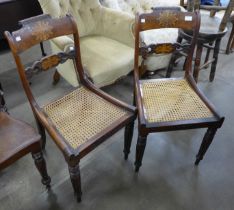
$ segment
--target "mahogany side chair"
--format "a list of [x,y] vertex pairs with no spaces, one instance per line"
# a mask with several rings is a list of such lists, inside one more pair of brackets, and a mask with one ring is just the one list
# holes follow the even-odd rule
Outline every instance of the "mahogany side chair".
[[8,114],[3,95],[3,92],[1,88],[1,83],[0,86],[0,170],[4,169],[12,164],[22,157],[30,153],[31,153],[34,160],[36,166],[42,178],[42,183],[48,188],[50,188],[50,184],[51,180],[47,173],[46,163],[43,157],[41,145],[41,138],[37,131],[30,126],[26,123],[15,119]]
[[[42,132],[45,128],[55,143],[61,151],[68,165],[71,180],[78,203],[81,201],[81,180],[79,163],[82,158],[94,149],[117,131],[126,126],[125,133],[124,155],[126,159],[129,153],[133,131],[133,124],[136,117],[136,108],[118,100],[110,96],[93,85],[84,72],[81,60],[79,40],[79,36],[77,26],[74,20],[70,15],[60,18],[52,18],[48,15],[42,15],[24,20],[23,27],[14,33],[4,32],[14,57],[22,83],[32,109]],[[79,77],[81,85],[74,90],[53,101],[40,106],[33,94],[30,86],[25,75],[25,71],[40,72],[46,71],[71,59],[74,61],[74,66]],[[65,35],[70,35],[74,40],[74,46],[65,51],[43,57],[42,59],[33,63],[33,65],[25,69],[20,56],[22,52],[43,41],[48,40]]]
[[[196,51],[194,68],[193,73],[196,82],[198,81],[199,71],[202,69],[207,69],[211,64],[209,79],[210,83],[214,80],[220,47],[221,40],[228,31],[227,24],[234,6],[234,0],[230,0],[227,6],[220,6],[220,0],[215,0],[213,5],[201,5],[201,0],[187,0],[187,10],[190,11],[201,10],[201,25],[196,45]],[[180,30],[177,42],[181,43],[184,40],[190,42],[192,38],[192,34],[190,30]],[[177,55],[173,55],[170,64],[170,66],[167,71],[166,76],[167,78],[170,77],[172,72],[175,61],[178,58]],[[201,59],[202,53],[204,48],[207,49],[205,59],[203,64],[201,64]],[[216,11],[220,11],[225,10],[224,14],[222,18],[215,15]],[[210,59],[210,53],[213,49],[213,55]]]
[[[142,160],[146,145],[148,133],[200,128],[208,127],[208,129],[203,140],[195,161],[196,166],[202,160],[209,146],[212,141],[217,129],[221,127],[224,120],[215,110],[215,108],[201,92],[198,88],[192,74],[192,61],[193,53],[197,38],[200,24],[200,16],[198,12],[182,12],[175,8],[162,7],[154,8],[153,13],[145,14],[141,14],[136,17],[135,38],[135,66],[134,70],[135,90],[135,99],[138,110],[138,139],[136,147],[135,171],[137,172],[142,164]],[[182,50],[183,47],[189,48],[188,58],[185,65],[185,74],[183,78],[144,79],[141,76],[147,67],[144,62],[149,54],[165,54],[174,52],[176,50]],[[190,45],[184,45],[177,43],[161,43],[153,44],[146,46],[142,46],[140,38],[143,31],[161,28],[176,28],[193,31],[193,36]],[[141,57],[142,61],[140,67],[138,64]]]

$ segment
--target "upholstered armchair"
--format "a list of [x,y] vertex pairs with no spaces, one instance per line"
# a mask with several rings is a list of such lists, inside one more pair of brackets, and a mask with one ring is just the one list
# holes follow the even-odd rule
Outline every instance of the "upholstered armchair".
[[[125,13],[104,7],[100,4],[98,0],[38,0],[42,8],[43,12],[49,14],[53,17],[59,17],[64,16],[68,13],[74,17],[79,29],[81,53],[82,62],[87,74],[95,84],[100,87],[108,85],[114,82],[118,79],[128,74],[133,69],[134,45],[134,37],[132,31],[134,20],[132,16]],[[79,82],[76,78],[76,74],[73,66],[71,62],[58,66],[57,70],[59,74],[73,86],[78,86]],[[72,38],[68,36],[65,36],[54,39],[51,43],[52,51],[55,52],[68,50],[73,44]]]
[[[151,9],[152,7],[163,6],[179,6],[181,1],[177,0],[172,0],[168,1],[162,0],[127,0],[129,1],[123,0],[100,0],[101,4],[106,7],[114,9],[118,11],[123,11],[135,17],[136,13],[147,13],[152,11]],[[148,45],[153,43],[156,44],[155,41],[155,37],[157,37],[157,42],[160,43],[167,43],[176,42],[178,34],[178,30],[176,29],[160,29],[158,30],[153,30],[145,31],[141,33],[141,39],[145,45]],[[169,55],[160,55],[154,56],[156,55],[149,56],[146,62],[146,64],[148,68],[147,70],[152,71],[167,68],[170,61],[171,55],[172,54],[167,54]]]

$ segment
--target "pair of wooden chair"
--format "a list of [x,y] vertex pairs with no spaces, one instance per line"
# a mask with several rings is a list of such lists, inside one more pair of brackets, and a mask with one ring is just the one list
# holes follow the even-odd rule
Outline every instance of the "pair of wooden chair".
[[[21,80],[32,109],[36,118],[40,132],[44,136],[44,127],[63,154],[68,165],[71,181],[78,201],[81,201],[81,183],[79,163],[82,158],[118,130],[125,126],[124,155],[127,160],[130,149],[136,115],[136,109],[133,107],[113,98],[94,86],[85,74],[81,61],[78,30],[75,22],[71,16],[54,19],[47,15],[43,15],[23,21],[23,28],[10,34],[9,31],[5,33],[17,65]],[[162,8],[154,10],[151,14],[143,14],[136,17],[136,22],[135,65],[134,73],[135,85],[135,99],[138,110],[139,134],[136,149],[136,159],[135,164],[137,172],[141,165],[147,137],[148,133],[154,132],[207,127],[208,129],[196,159],[196,165],[202,159],[211,142],[216,131],[222,124],[224,118],[220,117],[215,111],[213,107],[198,89],[192,75],[192,56],[199,28],[199,14],[187,12],[185,13],[181,12],[176,8]],[[139,35],[141,31],[159,28],[180,28],[194,30],[194,35],[190,48],[190,52],[186,64],[186,70],[185,77],[181,79],[165,79],[157,81],[155,80],[149,81],[140,79],[142,74],[146,68],[144,62],[147,58],[147,56],[153,54],[170,53],[183,46],[176,44],[159,44],[147,46],[141,46],[140,37]],[[35,99],[32,92],[24,71],[38,72],[39,71],[46,71],[70,59],[73,60],[82,85],[64,96],[40,107]],[[65,52],[49,55],[34,63],[31,67],[25,68],[20,58],[20,54],[31,47],[41,42],[63,35],[73,35],[74,43],[74,48],[72,47]],[[142,58],[142,62],[139,68],[139,54]]]

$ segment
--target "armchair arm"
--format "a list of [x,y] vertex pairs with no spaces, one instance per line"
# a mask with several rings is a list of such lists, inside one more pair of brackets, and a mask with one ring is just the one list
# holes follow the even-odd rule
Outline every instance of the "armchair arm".
[[57,37],[52,40],[52,41],[60,50],[65,51],[66,51],[67,47],[74,46],[74,41],[68,36],[60,36],[62,37]]
[[115,10],[109,8],[101,7],[100,10],[102,11],[99,11],[102,15],[98,24],[97,30],[96,32],[101,35],[105,36],[118,41],[127,45],[134,48],[134,36],[133,31],[134,21],[135,21],[134,17],[124,12]]

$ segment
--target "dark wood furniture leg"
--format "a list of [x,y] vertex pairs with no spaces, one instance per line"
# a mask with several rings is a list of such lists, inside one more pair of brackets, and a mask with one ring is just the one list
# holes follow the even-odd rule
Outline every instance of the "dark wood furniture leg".
[[169,64],[167,70],[166,74],[166,78],[170,78],[171,76],[172,71],[175,64],[176,58],[176,54],[173,53]]
[[60,77],[61,77],[57,70],[58,69],[56,69],[53,76],[53,85],[55,85],[60,81]]
[[221,38],[218,38],[215,43],[214,51],[213,56],[214,61],[212,62],[210,75],[209,79],[211,83],[214,79],[215,75],[216,67],[218,60],[219,50],[220,48]]
[[41,146],[43,150],[45,149],[46,141],[46,135],[45,130],[43,126],[40,121],[36,118],[36,115],[35,117],[37,126],[39,134],[41,135]]
[[197,153],[196,158],[195,165],[198,165],[199,163],[203,158],[211,143],[214,137],[217,130],[217,128],[208,128],[206,133],[201,144],[198,154]]
[[232,16],[233,21],[232,19],[231,21],[232,23],[232,28],[228,41],[226,49],[226,54],[229,54],[230,53],[233,48],[234,50],[234,16]]
[[199,43],[197,44],[196,55],[195,60],[194,71],[193,73],[194,79],[197,83],[198,80],[198,77],[200,69],[201,58],[202,54],[203,47],[201,43]]
[[[51,178],[48,176],[46,167],[46,163],[43,157],[42,151],[35,151],[37,152],[32,152],[32,156],[34,160],[36,166],[39,172],[42,177],[42,181],[41,179],[42,184],[46,186],[48,190],[50,187]],[[40,148],[42,146],[40,145],[36,146]]]
[[81,202],[81,194],[82,196],[81,187],[81,179],[80,172],[79,163],[73,165],[73,164],[68,163],[68,166],[70,177],[74,191],[76,198],[77,196],[77,201],[80,202]]
[[43,42],[40,42],[40,46],[42,54],[42,58],[43,57],[47,55],[45,52]]
[[[173,68],[176,64],[175,63],[177,56],[175,53],[173,53],[169,64],[167,70],[166,74],[166,78],[170,78],[171,76],[171,75]],[[182,43],[183,38],[179,36],[178,35],[177,42],[178,43]]]
[[[205,59],[204,64],[208,62],[210,56],[211,48],[207,48],[206,56]],[[211,47],[212,47],[213,43],[211,43],[207,44]],[[209,66],[210,65],[207,65],[203,68],[207,69]]]
[[124,142],[124,157],[126,161],[128,158],[129,152],[130,154],[130,149],[133,135],[134,129],[134,121],[130,123],[125,127]]
[[7,112],[7,108],[5,104],[4,94],[1,83],[0,84],[0,111],[5,112]]
[[233,33],[233,38],[230,50],[233,50],[234,48],[234,35]]
[[135,172],[138,172],[141,165],[142,165],[142,161],[146,145],[147,137],[148,136],[143,136],[139,135],[138,138],[136,148],[135,167]]

